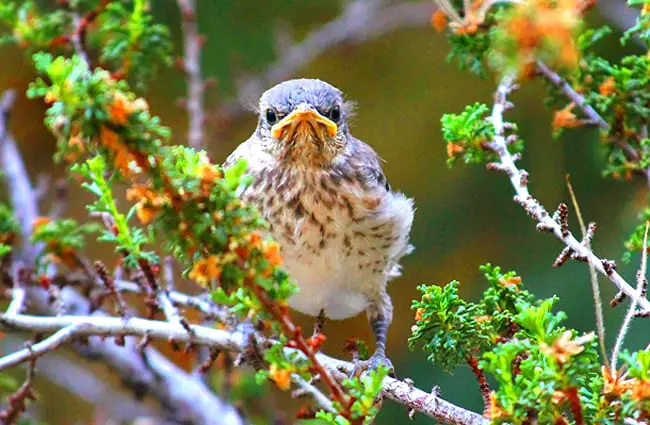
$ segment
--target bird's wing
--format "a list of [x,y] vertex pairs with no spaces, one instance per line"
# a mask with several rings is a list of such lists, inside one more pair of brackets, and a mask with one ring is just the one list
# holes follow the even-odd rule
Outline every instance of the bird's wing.
[[356,171],[359,178],[368,186],[375,186],[375,190],[382,192],[391,192],[391,187],[382,169],[380,159],[376,152],[367,144],[360,140],[350,136],[349,139],[348,160],[350,164]]

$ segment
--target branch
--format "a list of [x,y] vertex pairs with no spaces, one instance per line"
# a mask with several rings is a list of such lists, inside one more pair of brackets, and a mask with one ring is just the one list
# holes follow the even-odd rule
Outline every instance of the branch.
[[184,57],[182,63],[183,69],[187,76],[187,92],[186,107],[188,114],[188,133],[187,137],[190,146],[197,150],[204,148],[204,98],[205,84],[202,79],[200,62],[201,58],[201,49],[203,42],[198,30],[196,7],[195,0],[177,0],[178,5],[181,13],[181,22],[184,41]]
[[[182,326],[161,321],[135,318],[124,319],[113,317],[89,316],[71,316],[49,317],[26,315],[14,315],[0,314],[0,323],[5,328],[38,333],[51,333],[77,325],[72,332],[73,336],[148,336],[152,338],[163,340],[173,339],[179,342],[199,344],[222,350],[241,352],[245,347],[244,335],[197,325],[191,325],[192,335],[188,334]],[[487,421],[479,415],[448,402],[434,395],[423,391],[395,378],[388,377],[384,378],[382,395],[426,415],[448,423],[468,425],[487,425]],[[354,368],[353,363],[336,359],[319,353],[316,356],[319,362],[326,367],[329,372],[338,379],[345,379]],[[295,349],[285,349],[292,353]]]
[[[177,419],[203,425],[242,424],[242,420],[235,409],[217,398],[203,383],[183,371],[154,349],[148,347],[139,351],[132,342],[123,347],[105,343],[105,341],[94,339],[85,346],[76,346],[76,351],[94,360],[100,360],[110,367],[139,395],[151,394]],[[25,264],[32,264],[40,250],[40,246],[35,246],[29,243],[33,221],[38,215],[37,200],[21,157],[12,139],[6,130],[9,107],[13,99],[13,92],[7,92],[0,101],[0,165],[4,172],[12,206],[20,222],[23,244],[22,258]],[[47,292],[37,288],[29,288],[27,298],[36,311],[51,315],[57,313],[48,302]],[[62,300],[70,312],[90,312],[90,303],[70,288],[62,292]],[[98,310],[96,317],[106,317]],[[147,362],[143,362],[141,352],[145,354]],[[171,326],[167,323],[160,322],[164,327]],[[183,329],[183,333],[187,338],[187,332]]]
[[576,92],[570,84],[558,74],[541,61],[537,61],[537,67],[540,73],[549,81],[558,88],[578,107],[579,107],[588,118],[599,127],[604,130],[608,130],[609,126],[606,121],[602,118],[594,108],[588,104],[584,96]]
[[47,339],[33,345],[29,345],[25,348],[21,350],[0,358],[0,371],[27,361],[35,359],[43,355],[47,352],[58,348],[73,337],[77,328],[85,326],[83,324],[77,324],[61,329]]
[[[34,191],[14,139],[9,132],[8,125],[10,111],[16,96],[14,91],[5,91],[0,101],[0,167],[5,173],[4,178],[7,184],[10,201],[16,213],[16,217],[19,222],[23,238],[29,238],[32,232],[32,224],[38,215]],[[24,241],[22,256],[28,258],[35,258],[37,248]]]
[[[515,163],[515,157],[508,151],[505,133],[505,125],[503,117],[504,112],[509,106],[507,99],[508,94],[513,90],[513,77],[506,76],[499,85],[495,95],[495,99],[491,118],[495,131],[495,138],[488,148],[494,151],[498,156],[500,161],[496,165],[495,169],[502,170],[506,172],[516,193],[514,199],[530,216],[538,222],[538,229],[551,232],[559,239],[575,254],[575,258],[583,259],[592,263],[597,271],[608,278],[620,291],[632,299],[636,299],[636,290],[626,282],[624,278],[615,271],[615,265],[612,261],[599,258],[590,249],[575,238],[566,226],[553,219],[546,210],[530,193],[527,186],[528,179],[528,173],[518,168]],[[638,298],[638,305],[645,311],[650,311],[650,302],[645,298]]]
[[248,110],[246,106],[256,99],[266,88],[291,76],[326,51],[341,44],[364,42],[401,28],[424,27],[430,23],[431,16],[437,7],[434,2],[426,1],[415,3],[406,2],[393,5],[385,5],[383,0],[354,0],[347,3],[339,17],[310,32],[303,40],[287,48],[266,71],[239,83],[238,98],[222,104],[213,114],[219,121],[232,121],[245,116]]

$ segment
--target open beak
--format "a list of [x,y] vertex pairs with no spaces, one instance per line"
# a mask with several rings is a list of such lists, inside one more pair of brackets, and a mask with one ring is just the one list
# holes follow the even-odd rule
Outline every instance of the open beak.
[[338,128],[336,124],[329,119],[321,115],[316,111],[308,106],[304,105],[299,105],[296,109],[277,123],[271,127],[271,134],[273,138],[280,139],[286,136],[292,137],[311,133],[319,139],[324,140],[325,133],[331,137],[336,136]]

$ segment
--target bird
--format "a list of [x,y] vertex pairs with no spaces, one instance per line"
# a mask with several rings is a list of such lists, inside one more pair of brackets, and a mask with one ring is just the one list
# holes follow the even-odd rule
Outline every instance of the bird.
[[393,306],[387,290],[387,282],[401,274],[399,260],[413,249],[409,239],[414,216],[414,201],[403,194],[392,190],[384,174],[378,154],[369,145],[351,135],[350,122],[354,108],[339,89],[319,79],[292,79],[278,84],[264,92],[259,101],[257,127],[249,138],[238,146],[227,158],[224,164],[226,168],[244,158],[252,182],[242,194],[242,199],[256,207],[268,224],[268,232],[279,243],[286,270],[297,283],[298,291],[287,300],[291,308],[307,315],[336,320],[348,319],[365,311],[375,339],[375,352],[361,367],[368,369],[383,365],[393,372],[394,367],[386,355],[387,332],[393,317]]

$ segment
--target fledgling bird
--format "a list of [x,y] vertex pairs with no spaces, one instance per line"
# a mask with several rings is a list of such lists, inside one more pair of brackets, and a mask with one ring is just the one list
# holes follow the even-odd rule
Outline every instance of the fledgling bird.
[[349,318],[365,310],[376,340],[376,350],[366,367],[375,367],[380,364],[393,368],[385,353],[387,330],[392,320],[393,308],[386,290],[387,282],[400,274],[399,259],[413,249],[408,241],[414,213],[413,201],[400,193],[392,191],[381,168],[380,159],[372,148],[352,135],[349,129],[351,104],[343,99],[342,92],[328,83],[315,79],[295,79],[278,84],[264,93],[259,102],[259,120],[255,132],[229,156],[225,163],[226,168],[240,158],[246,159],[253,181],[243,195],[243,199],[256,205],[269,224],[272,236],[279,242],[287,270],[297,282],[299,291],[288,300],[291,308],[306,314],[334,319]]

